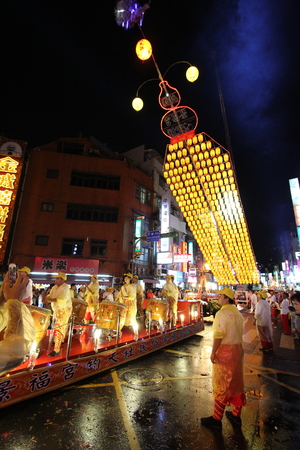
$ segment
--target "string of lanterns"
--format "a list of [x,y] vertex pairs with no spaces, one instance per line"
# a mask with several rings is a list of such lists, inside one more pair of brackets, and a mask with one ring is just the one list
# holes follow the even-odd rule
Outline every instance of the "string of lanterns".
[[212,139],[206,133],[201,133],[187,140],[168,145],[164,165],[164,176],[202,252],[219,284],[247,284],[259,282],[259,276],[256,266],[255,259],[243,209],[235,177],[234,170],[229,152]]

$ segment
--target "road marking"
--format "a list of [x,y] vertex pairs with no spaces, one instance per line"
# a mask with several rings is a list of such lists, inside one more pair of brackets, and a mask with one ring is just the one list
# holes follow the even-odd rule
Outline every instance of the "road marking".
[[243,335],[243,342],[248,343],[250,343],[258,337],[257,334],[256,329],[252,329],[247,332],[247,333]]
[[266,372],[272,373],[276,373],[287,374],[285,375],[300,377],[300,374],[298,373],[289,372],[281,370],[269,368],[261,366],[256,366],[248,364],[245,364],[245,367],[249,368],[251,370],[256,371],[260,373],[265,371]]
[[[262,371],[258,371],[258,374],[259,372],[261,376],[287,389],[296,393],[300,394],[300,390],[296,389],[291,386],[290,386],[285,383],[281,382],[274,378],[273,378]],[[283,371],[279,371],[277,372],[284,373]],[[276,374],[276,372],[273,373]]]
[[[66,386],[66,389],[81,388],[86,388],[99,387],[103,387],[114,386],[114,383],[112,382],[108,382],[106,383],[92,384],[77,385],[79,386],[75,385]],[[125,384],[122,382],[120,382],[120,384]]]
[[130,446],[130,450],[140,450],[140,448],[136,433],[132,425],[132,423],[125,400],[116,370],[112,370],[111,373],[120,409],[128,440]]
[[177,351],[173,350],[163,349],[164,352],[174,353],[176,354],[180,354],[186,356],[190,356],[194,358],[199,358],[202,356],[193,354],[190,353]]
[[292,336],[282,334],[281,336],[280,343],[280,347],[283,348],[291,349],[295,349],[294,341],[292,337]]

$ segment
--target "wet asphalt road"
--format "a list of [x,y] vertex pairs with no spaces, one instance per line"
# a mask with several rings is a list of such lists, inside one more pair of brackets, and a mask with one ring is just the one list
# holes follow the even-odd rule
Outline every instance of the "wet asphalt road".
[[252,314],[247,310],[242,310],[246,319],[245,352],[245,386],[247,393],[247,403],[242,412],[242,429],[235,430],[224,415],[222,431],[213,431],[200,425],[200,417],[211,415],[213,406],[211,383],[211,364],[209,359],[212,341],[211,322],[207,322],[204,331],[176,344],[110,371],[103,373],[59,391],[54,392],[0,410],[0,450],[81,449],[143,449],[202,449],[213,450],[232,449],[243,450],[250,449],[265,450],[300,449],[300,341],[294,341],[291,336],[283,336],[280,321],[274,331],[274,352],[261,355],[259,341],[252,323]]

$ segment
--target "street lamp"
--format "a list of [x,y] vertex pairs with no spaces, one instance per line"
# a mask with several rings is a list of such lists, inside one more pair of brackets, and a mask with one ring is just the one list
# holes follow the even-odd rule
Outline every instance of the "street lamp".
[[139,112],[144,106],[143,100],[139,96],[139,91],[143,85],[151,81],[158,81],[159,83],[160,91],[158,99],[160,107],[166,111],[161,120],[161,130],[166,136],[170,138],[187,133],[186,137],[194,136],[195,132],[194,131],[198,124],[198,118],[196,112],[191,108],[187,106],[180,106],[181,98],[179,91],[175,88],[171,86],[165,78],[165,75],[173,65],[185,63],[189,65],[186,74],[187,79],[191,82],[193,82],[199,77],[199,70],[186,61],[179,61],[170,65],[163,77],[155,60],[153,53],[151,54],[152,58],[158,74],[158,78],[154,78],[147,80],[140,85],[136,92],[136,96],[132,102],[132,108]]

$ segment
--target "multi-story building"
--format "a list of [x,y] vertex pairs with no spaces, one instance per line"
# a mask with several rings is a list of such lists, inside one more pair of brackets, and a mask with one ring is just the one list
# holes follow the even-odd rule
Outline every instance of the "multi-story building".
[[[158,152],[152,149],[146,149],[143,145],[122,154],[122,156],[132,159],[140,169],[153,179],[154,192],[153,211],[154,211],[153,230],[158,230],[162,233],[170,233],[174,235],[163,239],[156,244],[153,244],[154,258],[156,265],[154,273],[161,285],[165,283],[164,276],[167,274],[173,274],[178,285],[185,288],[189,285],[197,285],[200,272],[197,268],[198,254],[198,247],[191,232],[188,227],[175,199],[172,195],[168,185],[166,183],[162,173],[163,163],[163,158]],[[179,260],[182,253],[189,253],[189,264],[176,261],[177,256]],[[192,268],[191,273],[194,276],[189,276],[189,269]]]
[[[31,150],[27,168],[10,257],[10,262],[15,262],[19,267],[25,265],[31,268],[33,281],[50,282],[51,274],[62,270],[69,274],[68,280],[80,283],[92,273],[98,273],[100,284],[110,284],[129,270],[135,270],[138,266],[140,277],[153,279],[152,248],[147,244],[142,244],[143,250],[137,254],[136,249],[140,236],[152,228],[153,206],[153,179],[140,170],[130,159],[113,153],[104,145],[90,138],[78,138],[76,139],[60,139],[52,143]],[[143,217],[139,235],[136,234],[136,217]],[[134,264],[138,258],[138,265]]]

